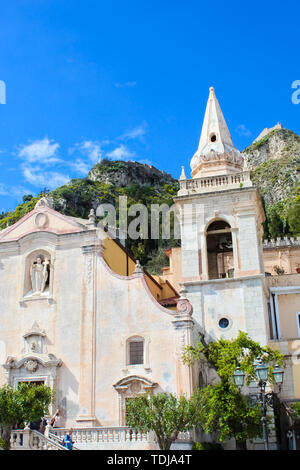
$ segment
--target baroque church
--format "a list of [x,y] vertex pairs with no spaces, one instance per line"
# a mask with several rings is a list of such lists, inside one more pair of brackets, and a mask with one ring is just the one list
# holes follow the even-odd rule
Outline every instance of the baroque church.
[[[260,197],[251,180],[249,168],[241,153],[235,148],[213,88],[210,89],[199,146],[191,161],[191,179],[187,179],[183,167],[179,182],[180,188],[174,201],[178,209],[181,233],[181,247],[169,250],[170,266],[163,268],[161,276],[152,276],[131,256],[120,242],[96,224],[93,210],[87,220],[63,215],[53,209],[50,200],[42,198],[33,210],[16,223],[0,232],[0,348],[2,363],[0,370],[0,385],[7,383],[15,387],[20,382],[44,383],[56,390],[56,401],[50,411],[51,415],[58,411],[55,425],[48,436],[59,436],[68,428],[72,427],[75,444],[78,448],[127,449],[156,449],[152,436],[136,433],[126,427],[126,400],[148,391],[190,395],[196,387],[210,383],[209,373],[201,363],[189,366],[182,363],[182,354],[186,346],[195,344],[201,331],[208,340],[235,338],[239,331],[247,332],[252,339],[263,345],[270,345],[284,353],[288,363],[280,398],[288,404],[300,399],[300,303],[300,278],[291,263],[291,273],[284,276],[266,276],[267,249],[263,241],[263,223],[265,216]],[[195,438],[191,432],[178,436],[177,448],[188,446]],[[300,442],[296,432],[292,427],[287,446],[297,448]],[[286,439],[286,428],[273,437],[273,448],[279,448],[278,442]],[[299,240],[289,240],[292,248],[300,247]],[[258,439],[256,449],[262,444]]]

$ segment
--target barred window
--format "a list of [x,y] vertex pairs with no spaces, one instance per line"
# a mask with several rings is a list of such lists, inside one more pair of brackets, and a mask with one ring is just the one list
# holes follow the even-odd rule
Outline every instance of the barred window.
[[129,364],[132,365],[139,364],[143,364],[144,362],[144,342],[142,341],[130,341],[129,346]]

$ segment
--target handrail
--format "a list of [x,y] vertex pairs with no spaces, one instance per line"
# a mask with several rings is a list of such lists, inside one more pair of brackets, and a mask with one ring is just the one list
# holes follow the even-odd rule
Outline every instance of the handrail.
[[30,449],[39,450],[68,450],[57,442],[47,437],[38,431],[25,428],[26,429],[13,430],[11,433],[11,448],[17,450],[26,450]]
[[[54,441],[61,445],[60,442],[61,442],[61,438],[55,434],[49,432],[49,439]],[[72,449],[73,450],[80,450],[80,449],[76,447],[73,444]],[[66,448],[63,445],[64,449]]]
[[[66,448],[59,443],[44,435],[38,431],[36,430],[32,430],[32,434],[37,438],[36,440],[38,444],[37,445],[32,447],[37,447],[42,449],[42,450],[67,450]],[[50,449],[50,447],[54,447],[56,449]],[[34,439],[32,439],[32,443],[34,443]],[[46,449],[45,449],[45,445],[46,445]]]

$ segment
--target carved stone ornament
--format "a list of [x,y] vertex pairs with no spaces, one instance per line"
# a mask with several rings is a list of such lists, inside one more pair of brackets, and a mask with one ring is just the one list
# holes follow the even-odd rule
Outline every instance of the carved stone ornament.
[[177,302],[177,311],[181,314],[193,315],[192,314],[193,309],[188,299],[179,299]]
[[36,203],[35,208],[35,209],[40,208],[46,208],[48,207],[53,208],[53,202],[52,198],[48,197],[43,197]]
[[35,372],[38,368],[38,362],[34,360],[29,360],[25,362],[24,361],[24,366],[27,371],[33,373],[31,372]]
[[32,341],[30,344],[30,350],[33,352],[37,351],[37,349],[38,345],[37,345],[36,341]]
[[39,228],[41,229],[46,227],[48,224],[49,219],[47,215],[48,214],[43,213],[39,213],[35,218],[35,225]]
[[215,150],[209,150],[211,151],[206,154],[202,155],[197,152],[195,154],[193,158],[193,169],[197,167],[201,162],[211,162],[209,163],[216,162],[232,163],[241,167],[241,170],[244,162],[243,156],[236,150],[232,150],[231,152],[225,153],[225,152],[221,154],[214,151]]
[[137,381],[135,381],[131,383],[131,387],[130,388],[132,393],[135,394],[140,393],[142,388],[142,386],[141,382]]
[[180,297],[177,302],[177,310],[180,314],[185,315],[190,315],[191,317],[193,310],[193,308],[191,304],[187,298],[186,299],[186,294],[187,292],[184,286],[181,286],[180,293]]

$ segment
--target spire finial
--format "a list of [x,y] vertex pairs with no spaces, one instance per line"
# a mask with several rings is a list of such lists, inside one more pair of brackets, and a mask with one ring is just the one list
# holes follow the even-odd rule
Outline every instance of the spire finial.
[[134,269],[134,274],[144,274],[144,271],[142,266],[141,265],[139,260],[136,260],[135,271]]
[[184,166],[181,167],[182,169],[180,177],[180,180],[185,180],[186,178],[184,167]]
[[97,224],[95,223],[96,221],[95,212],[93,208],[92,208],[89,213],[88,220],[89,220],[88,225],[93,226],[93,227]]

